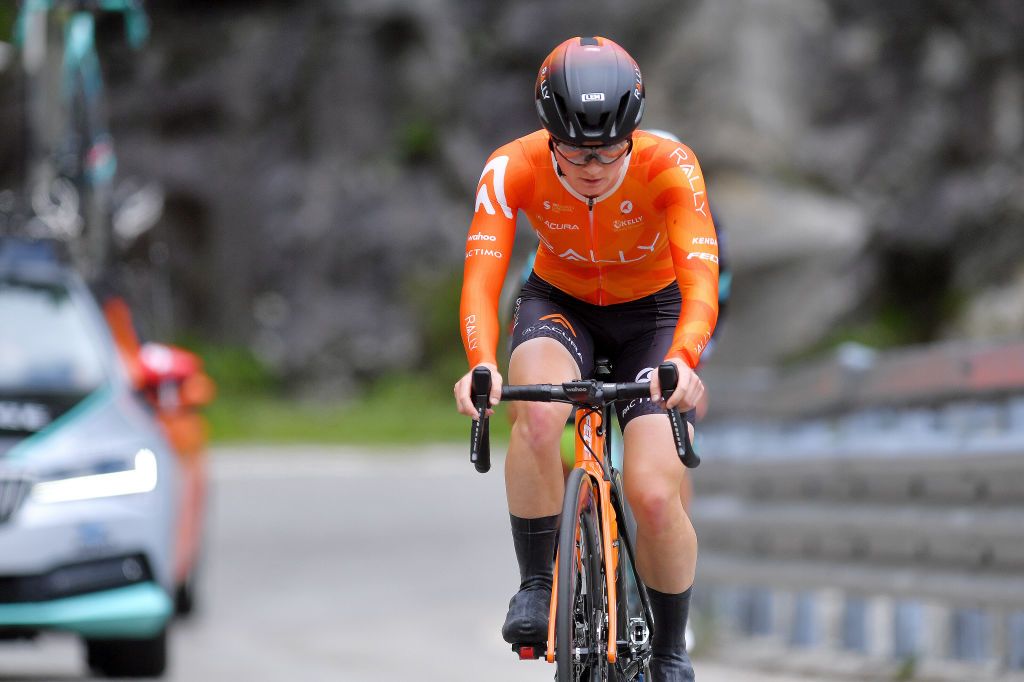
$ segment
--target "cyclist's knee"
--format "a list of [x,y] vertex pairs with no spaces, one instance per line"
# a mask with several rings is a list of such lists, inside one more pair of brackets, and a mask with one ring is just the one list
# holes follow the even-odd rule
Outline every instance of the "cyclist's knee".
[[580,377],[579,367],[567,349],[559,342],[550,338],[542,337],[525,341],[514,350],[510,358],[508,374],[509,384],[554,383],[576,379]]
[[633,486],[627,489],[627,495],[640,531],[645,534],[659,535],[678,523],[685,515],[678,487],[667,485],[662,481],[635,481]]
[[517,406],[513,423],[513,433],[518,443],[537,454],[557,453],[567,417],[571,408],[558,404],[530,403],[522,403]]

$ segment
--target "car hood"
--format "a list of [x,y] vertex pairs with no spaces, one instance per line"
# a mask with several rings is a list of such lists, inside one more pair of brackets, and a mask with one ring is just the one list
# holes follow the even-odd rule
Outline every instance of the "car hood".
[[78,401],[41,429],[24,437],[0,437],[0,463],[33,470],[74,467],[86,458],[101,457],[128,457],[141,447],[159,447],[162,438],[137,398],[129,392],[108,385],[97,390]]

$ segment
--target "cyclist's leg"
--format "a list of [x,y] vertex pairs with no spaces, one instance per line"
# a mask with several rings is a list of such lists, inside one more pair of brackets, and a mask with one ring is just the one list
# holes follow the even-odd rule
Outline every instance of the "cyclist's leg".
[[[512,425],[505,467],[506,489],[510,514],[529,518],[558,514],[561,508],[564,484],[560,455],[560,443],[566,420],[571,410],[571,406],[558,403],[523,402],[515,405],[511,412]],[[537,337],[526,341],[516,347],[511,356],[507,378],[509,384],[558,383],[579,378],[580,370],[571,355],[557,340],[546,337]]]
[[679,593],[690,587],[694,578],[697,548],[696,536],[682,503],[680,492],[687,474],[677,455],[669,423],[663,414],[639,415],[626,424],[624,436],[625,460],[623,472],[626,493],[637,520],[637,569],[648,586],[666,593]]
[[[510,384],[557,383],[580,378],[593,365],[593,343],[589,331],[583,326],[568,297],[532,274],[524,285],[514,311],[510,358],[507,380]],[[512,426],[506,466],[506,487],[510,513],[527,518],[558,514],[561,509],[564,482],[559,461],[559,445],[563,426],[572,408],[564,404],[524,402],[516,404],[511,412]]]
[[[693,681],[694,675],[685,647],[685,634],[691,586],[694,578],[697,549],[696,536],[685,509],[682,492],[688,488],[686,471],[678,458],[670,426],[663,409],[649,399],[628,402],[617,409],[624,433],[624,487],[637,524],[637,572],[647,585],[655,622],[652,644],[651,677],[659,682]],[[645,330],[624,341],[618,354],[615,372],[617,381],[644,381],[661,362],[671,343],[678,308],[671,291],[655,296],[657,311]]]
[[[559,442],[570,407],[562,404],[522,403],[515,406],[505,471],[507,493],[513,537],[521,578],[520,590],[512,599],[502,632],[509,643],[538,643],[546,641],[555,544],[564,488],[559,449]],[[558,383],[580,377],[580,367],[591,360],[590,339],[571,313],[554,303],[539,289],[537,298],[521,297],[517,304],[508,377],[509,384],[540,383]]]
[[637,571],[647,585],[655,626],[652,641],[651,679],[661,682],[687,682],[694,680],[694,672],[686,650],[685,634],[689,611],[690,596],[696,568],[697,538],[680,496],[680,489],[688,475],[678,457],[668,421],[662,413],[635,416],[624,428],[624,484],[637,524]]

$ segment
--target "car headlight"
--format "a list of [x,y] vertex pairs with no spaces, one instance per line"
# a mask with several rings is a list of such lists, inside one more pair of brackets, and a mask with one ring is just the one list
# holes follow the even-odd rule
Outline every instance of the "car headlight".
[[137,452],[134,459],[134,468],[116,472],[80,476],[40,482],[33,486],[31,497],[34,501],[42,503],[54,503],[146,493],[155,489],[158,478],[156,455],[150,449],[142,449]]

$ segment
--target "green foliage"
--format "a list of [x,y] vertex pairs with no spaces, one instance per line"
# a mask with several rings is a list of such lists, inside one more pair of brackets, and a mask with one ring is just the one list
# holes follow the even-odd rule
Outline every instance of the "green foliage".
[[14,25],[16,17],[18,4],[14,2],[8,3],[0,3],[0,41],[8,42],[13,40]]
[[[820,356],[833,350],[844,343],[853,342],[877,349],[895,348],[935,341],[934,333],[930,329],[935,326],[935,320],[931,319],[923,320],[918,312],[892,302],[881,307],[872,317],[838,327],[821,341],[811,346],[804,351],[786,359],[786,364],[795,364]],[[963,306],[963,297],[951,294],[944,298],[942,308],[947,314],[942,319],[951,319]]]
[[825,345],[830,348],[845,342],[855,342],[877,348],[886,348],[907,345],[913,342],[916,332],[911,318],[901,309],[893,305],[887,305],[875,317],[860,324],[854,325],[839,329],[827,340]]
[[[300,442],[375,445],[409,444],[446,441],[468,444],[470,420],[456,412],[450,388],[464,368],[454,315],[446,325],[455,330],[454,341],[444,334],[443,315],[431,312],[435,347],[438,353],[449,346],[445,359],[423,373],[386,376],[375,381],[358,400],[310,403],[289,398],[280,380],[249,350],[243,347],[210,345],[193,339],[177,342],[203,357],[206,370],[218,385],[218,397],[204,411],[210,423],[212,439],[216,442],[296,443]],[[507,418],[502,408],[492,421],[492,438],[499,442],[508,438]]]
[[271,395],[280,388],[278,381],[271,372],[255,355],[250,349],[240,346],[220,346],[207,344],[193,339],[187,339],[178,343],[200,356],[203,360],[206,372],[217,383],[219,395],[228,398],[238,396]]
[[894,676],[894,682],[908,682],[914,679],[916,675],[917,663],[917,659],[912,657],[903,660],[900,664]]
[[416,118],[402,125],[398,133],[398,149],[400,158],[404,161],[412,163],[421,163],[433,160],[437,155],[440,146],[438,130],[434,123],[422,118]]
[[466,371],[466,362],[459,330],[459,311],[461,292],[462,272],[450,271],[437,274],[422,275],[412,278],[407,282],[403,294],[411,309],[416,311],[424,343],[424,357],[430,361],[422,372],[424,377],[435,380],[448,387]]
[[[218,399],[207,411],[214,441],[278,443],[312,442],[345,444],[384,445],[451,441],[468,447],[470,420],[456,412],[449,383],[443,385],[418,377],[393,377],[376,383],[364,398],[347,403],[319,404],[302,403],[267,394],[257,395],[228,395]],[[492,440],[503,441],[508,439],[507,417],[499,411],[492,420]]]

